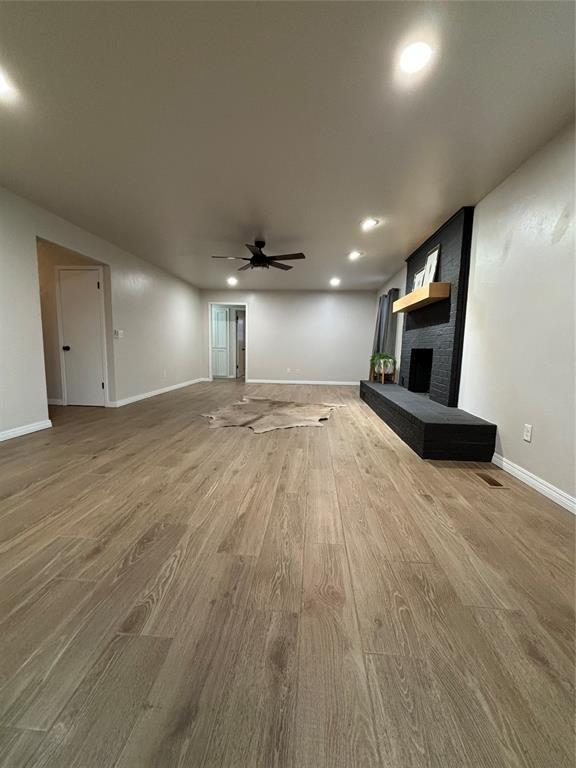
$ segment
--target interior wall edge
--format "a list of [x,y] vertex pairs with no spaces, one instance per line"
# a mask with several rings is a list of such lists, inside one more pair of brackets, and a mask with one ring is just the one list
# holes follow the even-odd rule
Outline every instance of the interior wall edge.
[[209,377],[201,377],[165,387],[149,392],[143,393],[119,400],[109,402],[108,407],[121,407],[145,399],[163,394],[172,391],[190,386],[198,383],[210,381]]
[[491,462],[506,472],[537,491],[554,502],[576,515],[576,498],[522,467],[507,459],[497,453],[495,453]]
[[46,429],[52,428],[52,421],[48,419],[37,422],[6,430],[0,432],[0,442],[12,439]]
[[358,386],[359,382],[358,380],[352,381],[319,380],[303,380],[291,379],[287,380],[273,379],[255,379],[251,378],[246,380],[246,383],[273,384],[316,385],[350,386]]

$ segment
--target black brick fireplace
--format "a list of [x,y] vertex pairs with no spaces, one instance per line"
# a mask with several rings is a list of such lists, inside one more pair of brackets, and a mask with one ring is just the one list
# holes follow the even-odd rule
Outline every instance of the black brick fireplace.
[[429,392],[430,399],[447,406],[457,406],[460,377],[469,268],[473,213],[473,207],[464,207],[455,214],[407,259],[406,293],[411,293],[415,274],[425,267],[427,255],[439,245],[440,250],[435,281],[451,283],[451,293],[449,298],[420,308],[406,314],[402,342],[399,378],[400,385],[416,392]]
[[360,397],[423,459],[470,461],[491,461],[494,452],[497,426],[457,408],[461,366],[472,228],[473,208],[467,207],[461,209],[407,259],[407,274],[406,293],[412,292],[415,274],[425,267],[428,254],[440,245],[435,281],[450,284],[450,295],[406,313],[403,334],[399,384],[360,381]]

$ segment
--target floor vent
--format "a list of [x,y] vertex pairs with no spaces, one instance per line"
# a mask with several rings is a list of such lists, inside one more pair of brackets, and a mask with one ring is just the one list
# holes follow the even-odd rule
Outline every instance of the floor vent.
[[487,473],[482,472],[478,472],[477,475],[487,484],[492,487],[496,487],[503,488],[503,484]]

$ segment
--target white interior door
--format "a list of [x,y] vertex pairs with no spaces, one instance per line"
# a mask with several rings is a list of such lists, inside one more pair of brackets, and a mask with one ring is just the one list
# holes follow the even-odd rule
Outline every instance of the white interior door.
[[101,297],[101,277],[100,270],[96,269],[59,269],[59,301],[64,393],[66,405],[105,406],[103,332],[104,322]]
[[212,377],[229,377],[229,308],[222,306],[212,306],[211,350],[212,358]]

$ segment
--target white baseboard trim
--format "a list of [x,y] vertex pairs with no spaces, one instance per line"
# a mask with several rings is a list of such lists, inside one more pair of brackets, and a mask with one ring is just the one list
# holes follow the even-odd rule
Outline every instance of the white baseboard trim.
[[353,381],[325,381],[303,380],[280,380],[258,379],[247,379],[245,383],[274,384],[286,384],[309,385],[323,385],[328,386],[332,385],[345,386],[359,386],[360,379]]
[[209,378],[197,378],[197,379],[186,381],[178,384],[172,385],[152,391],[136,395],[126,398],[114,401],[110,401],[109,407],[121,407],[132,403],[138,401],[166,393],[175,390],[189,386],[197,383],[209,381]]
[[49,405],[54,405],[61,406],[63,405],[63,401],[62,399],[48,398],[48,401],[47,401]]
[[494,464],[515,477],[548,498],[566,509],[576,515],[576,498],[563,491],[518,465],[506,459],[499,454],[495,453],[492,460]]
[[42,430],[47,429],[52,427],[52,422],[48,420],[41,421],[18,427],[0,432],[0,442],[3,441],[15,438],[31,433]]

